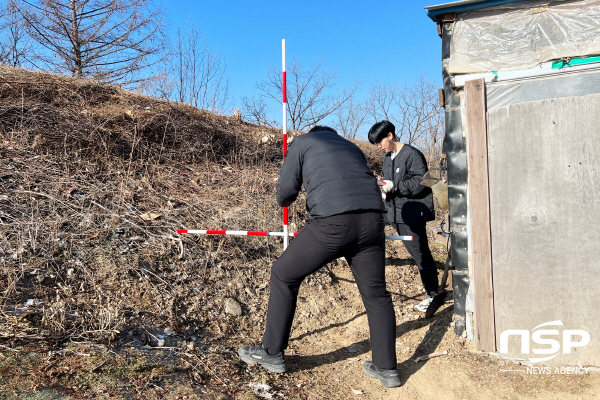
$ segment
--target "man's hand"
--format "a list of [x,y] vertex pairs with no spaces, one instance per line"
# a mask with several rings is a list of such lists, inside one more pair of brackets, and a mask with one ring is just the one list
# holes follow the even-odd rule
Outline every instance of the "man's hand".
[[383,180],[383,185],[380,186],[380,188],[382,192],[387,194],[388,193],[393,190],[393,182],[389,180]]

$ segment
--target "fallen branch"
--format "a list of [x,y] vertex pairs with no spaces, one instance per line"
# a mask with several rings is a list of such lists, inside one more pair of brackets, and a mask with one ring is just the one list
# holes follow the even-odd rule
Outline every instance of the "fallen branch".
[[418,357],[413,361],[416,363],[427,360],[433,358],[439,357],[441,356],[448,355],[448,351],[444,351],[442,352],[437,352],[433,353],[423,356]]

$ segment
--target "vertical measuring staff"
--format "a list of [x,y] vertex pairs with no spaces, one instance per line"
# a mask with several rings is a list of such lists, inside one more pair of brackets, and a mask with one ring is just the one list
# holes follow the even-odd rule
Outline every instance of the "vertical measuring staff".
[[[282,39],[282,95],[283,117],[283,160],[285,160],[285,155],[287,151],[287,110],[286,87],[286,39]],[[288,236],[288,208],[284,206],[283,211],[283,237],[284,243],[283,247],[285,251],[288,244],[289,237]]]

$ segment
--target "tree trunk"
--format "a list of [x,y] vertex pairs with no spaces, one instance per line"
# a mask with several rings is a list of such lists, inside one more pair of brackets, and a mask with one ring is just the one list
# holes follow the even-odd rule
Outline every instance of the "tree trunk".
[[79,35],[77,21],[77,17],[75,0],[70,1],[71,6],[72,32],[72,42],[74,53],[74,67],[72,72],[74,77],[79,78],[83,78],[83,69],[81,51],[81,44],[79,39]]

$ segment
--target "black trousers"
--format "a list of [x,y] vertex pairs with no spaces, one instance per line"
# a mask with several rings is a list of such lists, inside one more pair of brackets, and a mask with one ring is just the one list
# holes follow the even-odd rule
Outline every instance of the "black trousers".
[[390,294],[386,289],[385,274],[385,239],[383,215],[378,212],[363,212],[337,215],[318,219],[311,219],[303,230],[291,242],[286,250],[273,265],[271,273],[271,289],[267,317],[267,322],[262,344],[272,355],[287,348],[296,305],[299,288],[304,278],[336,258],[345,257],[349,264],[367,312],[374,364],[379,368],[396,369],[395,337],[396,329],[395,315]]
[[391,223],[400,236],[413,236],[413,241],[403,241],[404,245],[411,256],[415,261],[419,269],[420,276],[425,289],[428,294],[433,291],[438,293],[438,282],[437,267],[429,248],[426,230],[426,223],[407,224],[401,223]]

